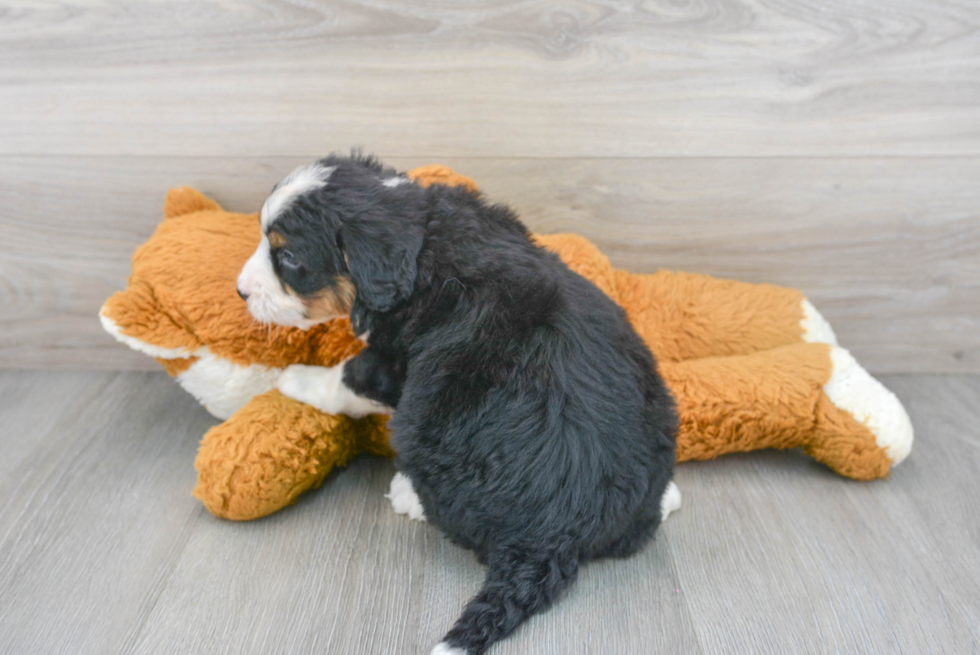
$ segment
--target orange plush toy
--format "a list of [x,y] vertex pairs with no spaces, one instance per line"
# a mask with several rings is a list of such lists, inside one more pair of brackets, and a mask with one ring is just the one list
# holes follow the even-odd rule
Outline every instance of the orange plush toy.
[[[164,206],[164,219],[150,239],[135,252],[128,288],[112,296],[100,311],[104,327],[120,341],[157,359],[180,384],[223,422],[205,433],[195,465],[199,475],[194,493],[216,516],[243,521],[270,514],[294,501],[303,492],[317,486],[332,469],[363,453],[392,457],[383,416],[352,418],[327,415],[275,391],[280,373],[290,364],[333,366],[354,355],[363,346],[352,334],[346,318],[302,330],[255,324],[236,292],[236,277],[261,238],[257,215],[230,213],[192,188],[171,189]],[[535,237],[621,305],[654,354],[679,407],[678,461],[696,460],[765,448],[799,448],[843,476],[864,480],[882,477],[909,454],[914,432],[901,403],[837,344],[832,329],[799,291],[768,285],[756,285],[667,271],[641,275],[615,269],[600,251],[583,237],[565,234]],[[419,184],[477,185],[471,180],[438,165],[413,170],[409,175]]]

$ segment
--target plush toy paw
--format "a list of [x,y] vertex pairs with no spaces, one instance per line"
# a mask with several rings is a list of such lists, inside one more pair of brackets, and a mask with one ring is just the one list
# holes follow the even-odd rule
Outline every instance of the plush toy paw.
[[914,434],[910,419],[899,399],[889,390],[860,366],[848,351],[839,347],[831,347],[829,352],[832,366],[832,373],[823,390],[830,401],[839,408],[847,412],[872,433],[878,446],[886,452],[893,466],[903,461],[911,452]]
[[400,472],[397,472],[391,481],[389,493],[384,496],[391,501],[392,507],[396,514],[407,514],[410,519],[425,521],[424,510],[409,478]]
[[682,503],[682,496],[675,482],[671,481],[668,485],[660,501],[661,515],[661,521],[666,520],[669,515],[680,508]]
[[273,390],[254,398],[228,420],[210,429],[201,442],[195,463],[199,478],[193,493],[214,515],[236,521],[257,519],[277,511],[293,502],[305,491],[316,487],[333,468],[343,466],[363,450],[365,432],[380,433],[382,422],[370,419],[355,420],[343,416],[329,415]]

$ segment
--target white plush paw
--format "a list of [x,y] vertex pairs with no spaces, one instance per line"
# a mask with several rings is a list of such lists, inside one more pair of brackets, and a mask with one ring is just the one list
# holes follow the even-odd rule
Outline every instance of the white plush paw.
[[661,498],[660,507],[661,509],[662,521],[666,520],[671,513],[678,510],[681,506],[682,500],[681,494],[675,482],[671,481],[665,490]]
[[407,514],[410,519],[425,521],[424,510],[409,478],[400,472],[397,472],[391,481],[389,493],[384,496],[390,500],[395,514]]
[[284,370],[277,383],[277,388],[283,395],[298,401],[312,406],[326,413],[335,414],[342,412],[345,399],[341,392],[343,369],[343,365],[331,367],[296,365],[290,365]]
[[831,347],[830,352],[833,373],[823,389],[828,398],[839,408],[848,412],[859,422],[865,425],[874,435],[878,446],[886,451],[893,465],[897,465],[909,455],[912,447],[914,435],[912,424],[902,404],[896,396],[858,364],[848,351],[839,347]]
[[465,649],[451,647],[445,642],[441,642],[435,646],[431,652],[431,655],[469,655]]
[[803,315],[800,324],[803,330],[802,338],[804,342],[819,343],[824,343],[837,346],[838,342],[836,336],[831,326],[810,301],[804,298],[801,304]]

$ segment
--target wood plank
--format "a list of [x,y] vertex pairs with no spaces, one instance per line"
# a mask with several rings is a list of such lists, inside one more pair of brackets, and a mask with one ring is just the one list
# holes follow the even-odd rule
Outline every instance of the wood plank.
[[[532,229],[544,232],[573,231],[592,238],[619,266],[640,272],[669,268],[796,287],[805,291],[836,328],[842,343],[874,372],[980,372],[980,177],[980,159],[532,159],[448,158],[439,160],[478,180],[491,199],[512,203]],[[306,157],[265,159],[0,157],[0,223],[6,238],[0,261],[0,367],[154,367],[148,359],[121,346],[104,334],[95,317],[100,305],[114,290],[124,287],[132,250],[150,235],[159,218],[165,188],[182,184],[197,185],[233,210],[254,211],[272,185],[296,165],[316,158],[312,153]],[[387,161],[403,170],[432,160],[394,157]],[[48,191],[49,179],[58,179],[58,193]]]
[[[526,653],[579,653],[593,655],[612,653],[681,653],[695,655],[709,651],[703,650],[686,600],[678,589],[683,585],[670,548],[671,531],[669,523],[642,552],[626,560],[610,560],[591,563],[582,568],[577,582],[548,612],[534,617],[493,650],[494,655],[522,655]],[[420,600],[424,608],[418,632],[425,637],[423,645],[434,645],[445,635],[469,598],[479,590],[485,572],[468,553],[449,553],[434,555]],[[451,544],[445,543],[445,550],[456,549]]]
[[[364,653],[426,653],[440,640],[483,580],[484,569],[471,554],[448,543],[433,527],[394,515],[383,496],[394,470],[389,461],[359,460],[295,506],[259,522],[235,524],[209,519],[201,520],[152,612],[133,652],[140,653],[207,651],[221,653],[311,652]],[[678,582],[662,541],[637,558],[585,567],[580,582],[549,612],[532,620],[507,641],[494,648],[494,654],[639,652],[651,647],[663,652],[700,653],[686,606],[674,592]],[[624,598],[643,599],[636,603],[624,604]]]
[[[701,642],[707,653],[916,653],[975,652],[980,645],[980,569],[976,543],[965,539],[977,526],[976,485],[971,482],[980,452],[974,447],[956,447],[964,438],[975,442],[977,378],[885,377],[908,405],[919,441],[911,456],[887,480],[865,483],[846,481],[805,458],[788,453],[766,452],[681,466],[677,480],[685,496],[685,511],[699,513],[695,520],[679,516],[669,541]],[[957,430],[945,430],[933,419],[948,412],[956,415]],[[953,402],[945,391],[973,399],[969,405]]]
[[[483,569],[469,553],[447,543],[432,527],[394,515],[382,495],[394,469],[388,461],[362,458],[290,507],[259,522],[235,523],[212,518],[189,495],[195,442],[213,420],[163,374],[0,371],[0,407],[6,419],[0,437],[5,452],[25,439],[32,449],[0,477],[0,597],[18,600],[0,604],[0,652],[140,653],[195,652],[248,654],[261,652],[428,653],[481,581]],[[764,452],[684,464],[676,471],[685,506],[666,523],[656,541],[632,559],[589,564],[577,585],[548,613],[533,619],[492,652],[542,654],[633,652],[722,653],[969,653],[980,649],[980,498],[974,480],[980,457],[977,426],[980,377],[890,376],[883,379],[905,401],[917,430],[917,448],[889,479],[870,483],[848,481],[794,452]]]
[[[162,373],[86,374],[4,372],[0,379],[25,382],[20,416],[52,414],[57,420],[42,420],[39,431],[26,435],[5,423],[0,439],[4,449],[19,448],[17,441],[26,437],[34,450],[3,476],[0,487],[0,597],[15,601],[0,603],[0,653],[46,652],[104,653],[124,651],[139,632],[203,509],[189,494],[194,480],[193,461],[197,439],[214,420]],[[65,384],[77,389],[66,393]]]
[[958,0],[830,3],[724,0],[708,3],[489,0],[465,8],[440,3],[322,0],[300,4],[260,0],[254,2],[136,3],[74,0],[60,3],[19,3],[0,19],[0,154],[232,156],[302,155],[339,144],[360,144],[388,154],[434,158],[453,156],[755,156],[980,155],[980,12],[975,4]]
[[[916,442],[912,457],[894,475],[902,486],[903,495],[876,495],[872,501],[869,490],[858,484],[847,491],[871,513],[887,516],[892,524],[892,536],[882,533],[881,542],[889,543],[893,541],[917,555],[941,552],[939,557],[922,557],[923,565],[929,570],[931,579],[942,591],[947,611],[964,616],[973,631],[972,648],[964,648],[963,652],[980,651],[980,486],[976,480],[976,472],[980,470],[980,433],[977,416],[980,405],[980,377],[918,376],[888,376],[883,380],[907,406],[916,428]],[[901,533],[902,539],[894,539],[894,533]]]
[[[17,479],[13,474],[20,469],[28,458],[36,456],[39,442],[52,441],[54,450],[66,447],[67,433],[53,431],[66,412],[78,412],[105,390],[115,376],[109,372],[95,375],[89,372],[62,371],[57,374],[14,370],[0,373],[0,413],[2,417],[3,455],[0,459],[0,498],[9,496]],[[10,507],[0,507],[1,514]]]
[[430,526],[396,520],[382,494],[392,471],[387,462],[361,460],[331,478],[317,491],[307,494],[296,505],[260,521],[238,524],[206,516],[198,525],[134,647],[132,653],[185,652],[235,653],[300,652],[417,652],[407,647],[420,606],[415,600],[418,582],[426,574],[421,562]]

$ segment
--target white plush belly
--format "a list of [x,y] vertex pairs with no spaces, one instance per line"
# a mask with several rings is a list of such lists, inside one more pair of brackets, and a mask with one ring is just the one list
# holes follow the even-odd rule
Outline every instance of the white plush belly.
[[225,420],[256,396],[275,388],[282,369],[253,364],[248,366],[242,366],[213,355],[207,351],[198,355],[199,359],[186,370],[175,377],[178,383],[189,393],[202,403],[211,414],[220,419]]

